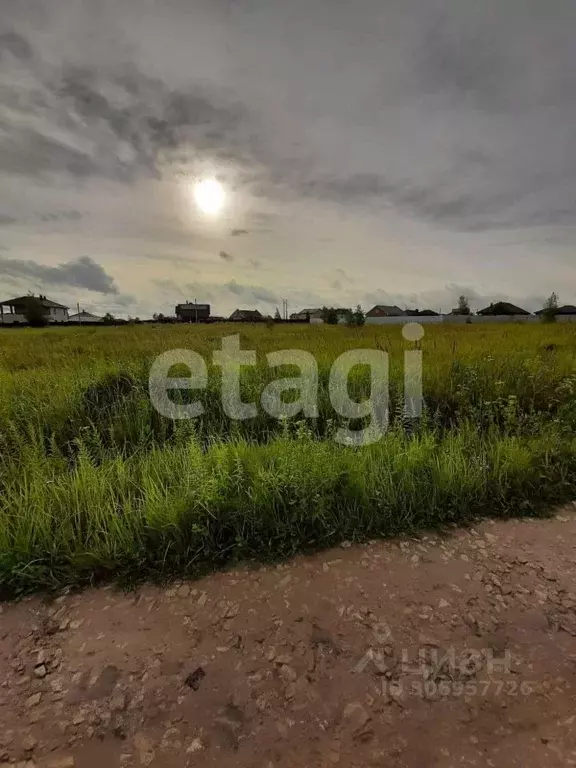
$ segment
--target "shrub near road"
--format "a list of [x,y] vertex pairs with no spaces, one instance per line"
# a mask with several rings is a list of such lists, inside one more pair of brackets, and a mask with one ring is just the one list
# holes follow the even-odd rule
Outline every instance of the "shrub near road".
[[[315,419],[274,420],[260,407],[255,418],[240,422],[228,420],[219,398],[219,369],[210,365],[207,390],[193,396],[202,400],[205,412],[197,420],[174,422],[157,414],[148,395],[148,375],[155,356],[169,349],[188,348],[200,353],[209,364],[224,335],[238,334],[238,326],[152,326],[4,331],[0,335],[0,579],[5,592],[112,576],[136,578],[202,570],[242,557],[271,558],[348,539],[382,536],[482,515],[532,514],[574,496],[576,489],[575,329],[568,325],[428,327],[422,340],[424,409],[421,421],[406,420],[403,405],[403,358],[413,344],[403,339],[400,328],[281,326],[240,326],[241,347],[258,351],[258,366],[245,369],[242,381],[243,400],[256,402],[271,379],[297,373],[269,369],[264,354],[273,350],[300,349],[313,353],[319,367],[319,416]],[[343,446],[331,439],[340,424],[327,396],[330,365],[344,351],[358,348],[385,350],[390,358],[390,429],[376,444],[358,448]],[[351,377],[350,392],[366,396],[366,377],[361,369]]]

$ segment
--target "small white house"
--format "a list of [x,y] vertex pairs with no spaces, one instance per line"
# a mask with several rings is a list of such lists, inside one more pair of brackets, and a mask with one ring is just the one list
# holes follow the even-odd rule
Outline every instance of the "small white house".
[[[310,309],[305,309],[291,315],[291,319],[295,319],[303,321],[307,321],[311,324],[325,324],[325,313],[324,309],[318,308],[312,308]],[[338,324],[346,324],[350,310],[343,308],[335,308]]]
[[70,323],[76,323],[80,324],[85,323],[103,323],[103,318],[95,315],[85,310],[83,310],[78,313],[69,316],[68,321]]
[[26,318],[27,306],[32,299],[39,303],[42,307],[44,316],[49,323],[64,323],[68,322],[68,307],[49,300],[44,294],[37,297],[30,295],[11,299],[0,303],[0,324],[8,325],[11,324],[27,324]]

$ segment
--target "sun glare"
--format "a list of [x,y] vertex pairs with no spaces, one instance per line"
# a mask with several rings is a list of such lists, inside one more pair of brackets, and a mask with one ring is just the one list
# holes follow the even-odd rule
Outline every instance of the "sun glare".
[[196,204],[203,213],[210,215],[216,215],[222,210],[225,199],[225,194],[222,184],[214,179],[204,179],[197,182],[194,186],[193,193]]

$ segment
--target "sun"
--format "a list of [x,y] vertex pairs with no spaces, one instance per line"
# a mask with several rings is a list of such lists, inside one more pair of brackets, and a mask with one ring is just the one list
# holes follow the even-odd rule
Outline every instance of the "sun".
[[199,209],[204,213],[208,215],[218,215],[224,206],[225,200],[225,193],[222,184],[215,179],[206,178],[196,182],[193,189],[194,200]]

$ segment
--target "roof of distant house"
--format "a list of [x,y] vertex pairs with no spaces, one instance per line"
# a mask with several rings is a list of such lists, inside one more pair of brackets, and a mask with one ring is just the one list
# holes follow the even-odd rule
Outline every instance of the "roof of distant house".
[[196,309],[201,310],[210,310],[210,304],[197,304],[189,302],[184,302],[186,303],[181,303],[176,306],[176,311],[184,309],[188,309],[192,310]]
[[80,313],[76,313],[69,316],[69,322],[77,319],[86,320],[94,320],[98,321],[102,319],[102,317],[93,314],[85,310],[81,310]]
[[264,316],[256,309],[252,310],[246,309],[236,309],[231,316],[232,316],[238,313],[244,317],[248,319],[252,318],[253,319],[260,319]]
[[295,313],[293,313],[293,316],[301,316],[309,314],[319,313],[323,312],[321,308],[307,308],[299,311]]
[[[572,305],[564,305],[553,310],[554,315],[571,315],[576,314],[576,306]],[[541,309],[534,314],[541,315],[548,311],[545,309]]]
[[376,305],[367,313],[370,314],[377,310],[382,313],[388,316],[403,316],[407,313],[396,305]]
[[26,304],[29,300],[33,299],[41,303],[44,308],[53,308],[68,309],[67,306],[52,301],[43,296],[36,296],[29,295],[20,297],[10,299],[0,303],[1,306],[21,305]]
[[478,312],[478,315],[529,315],[529,312],[509,302],[496,302]]

